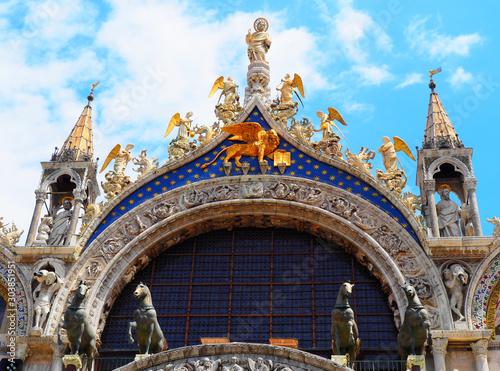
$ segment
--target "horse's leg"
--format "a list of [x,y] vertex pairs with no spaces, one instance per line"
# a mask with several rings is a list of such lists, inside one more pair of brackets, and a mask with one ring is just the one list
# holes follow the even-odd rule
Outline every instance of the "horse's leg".
[[411,353],[412,355],[416,355],[415,348],[415,338],[414,329],[413,325],[409,324],[408,329],[410,340]]
[[65,328],[64,326],[64,322],[59,322],[58,329],[58,344],[61,345],[63,344],[63,342],[61,334],[61,328]]
[[353,329],[354,325],[354,321],[350,321],[352,320],[348,321],[349,331],[349,337],[348,344],[352,346],[353,345],[355,345],[355,341]]
[[340,331],[339,326],[335,326],[335,343],[336,345],[337,355],[342,355],[341,352],[341,346]]
[[79,327],[77,327],[76,337],[74,353],[75,355],[79,355],[80,347],[84,330],[85,326],[84,322],[83,324],[82,322]]
[[149,354],[149,350],[151,343],[152,336],[154,329],[154,322],[152,321],[148,327],[148,330],[146,340],[146,349],[144,354]]
[[128,333],[129,337],[128,340],[129,344],[133,344],[134,342],[134,340],[132,334],[132,329],[136,330],[137,324],[134,320],[133,322],[129,322]]

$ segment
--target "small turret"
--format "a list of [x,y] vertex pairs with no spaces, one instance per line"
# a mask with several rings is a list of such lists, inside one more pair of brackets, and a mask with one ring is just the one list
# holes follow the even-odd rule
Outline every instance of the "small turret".
[[[460,217],[460,228],[456,225],[454,237],[463,236],[482,236],[482,231],[476,197],[476,188],[477,180],[474,176],[472,164],[472,148],[465,148],[454,128],[435,89],[436,85],[432,79],[432,75],[442,70],[431,71],[431,78],[429,86],[431,90],[427,119],[422,147],[418,152],[417,184],[421,190],[423,208],[422,213],[426,222],[429,237],[446,237],[450,236],[445,230],[450,222],[457,223]],[[453,201],[449,199],[449,192],[455,193],[461,203],[461,207],[456,209],[457,216],[445,216],[442,207],[436,207],[435,192],[439,192],[442,198],[445,192],[444,201],[451,205],[447,210],[453,210],[452,205]]]
[[[35,192],[36,196],[36,204],[26,242],[26,247],[34,244],[38,246],[53,245],[74,245],[77,237],[75,233],[81,208],[93,203],[99,194],[99,188],[96,177],[97,164],[93,158],[92,111],[91,103],[94,98],[93,94],[95,83],[88,98],[88,102],[61,149],[56,148],[49,162],[42,162],[42,174],[39,186]],[[45,202],[48,214],[43,218],[43,222],[39,229],[44,229],[44,233],[38,233],[43,237],[35,239],[44,204]]]

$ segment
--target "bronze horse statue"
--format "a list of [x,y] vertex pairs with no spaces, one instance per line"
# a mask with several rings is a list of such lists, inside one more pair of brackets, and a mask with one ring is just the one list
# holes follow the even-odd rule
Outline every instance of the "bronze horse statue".
[[348,298],[352,293],[352,289],[354,285],[347,282],[344,282],[341,287],[338,294],[335,306],[331,313],[332,325],[331,329],[332,343],[332,350],[335,355],[344,355],[348,354],[351,361],[355,360],[359,352],[361,340],[358,337],[358,330],[353,311],[349,304]]
[[408,299],[408,305],[405,312],[405,317],[398,336],[398,342],[399,352],[402,360],[406,360],[409,355],[423,355],[425,343],[427,340],[428,345],[432,345],[432,340],[430,330],[429,332],[430,324],[429,315],[427,311],[421,303],[417,295],[415,288],[406,282],[402,287]]
[[168,349],[168,346],[158,322],[157,318],[157,314],[152,304],[151,293],[147,286],[141,282],[136,288],[133,294],[136,299],[140,300],[138,307],[134,312],[133,317],[134,321],[129,323],[129,327],[128,331],[129,335],[129,344],[133,344],[134,340],[131,332],[132,328],[136,330],[137,342],[138,342],[140,354],[155,354]]
[[81,281],[77,289],[70,305],[66,310],[64,314],[63,321],[59,323],[58,330],[58,340],[59,344],[63,344],[61,336],[61,328],[64,328],[67,332],[71,354],[76,355],[85,354],[88,358],[92,357],[97,353],[96,348],[96,337],[94,329],[88,324],[87,315],[83,302],[88,292],[88,287],[83,280]]

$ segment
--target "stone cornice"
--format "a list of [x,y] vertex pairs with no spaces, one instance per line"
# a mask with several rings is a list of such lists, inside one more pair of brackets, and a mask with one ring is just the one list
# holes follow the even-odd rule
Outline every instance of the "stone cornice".
[[149,369],[150,367],[157,366],[164,364],[179,364],[183,361],[187,362],[191,362],[197,359],[207,358],[211,359],[222,358],[221,356],[231,356],[235,355],[249,357],[275,358],[279,363],[287,365],[293,364],[294,366],[309,370],[318,370],[351,371],[351,369],[334,362],[323,357],[318,356],[299,350],[271,345],[263,344],[233,343],[226,344],[206,345],[198,345],[178,348],[159,353],[138,361],[130,363],[115,370],[118,371],[137,371]]

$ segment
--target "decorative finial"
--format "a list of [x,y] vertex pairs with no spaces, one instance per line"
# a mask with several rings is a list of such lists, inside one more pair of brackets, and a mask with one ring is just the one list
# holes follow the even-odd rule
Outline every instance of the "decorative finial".
[[436,86],[435,82],[431,79],[429,85],[430,90],[431,88],[432,93],[434,93],[434,88],[435,90]]
[[434,92],[435,87],[436,89],[436,85],[432,78],[433,76],[434,75],[442,71],[441,67],[437,68],[439,69],[433,70],[429,70],[431,81],[430,79],[429,87],[431,90],[433,94]]
[[88,96],[88,100],[89,102],[93,101],[94,98],[93,93],[93,92],[96,86],[98,86],[99,82],[99,81],[97,82],[93,84],[92,83],[92,87],[90,95]]

